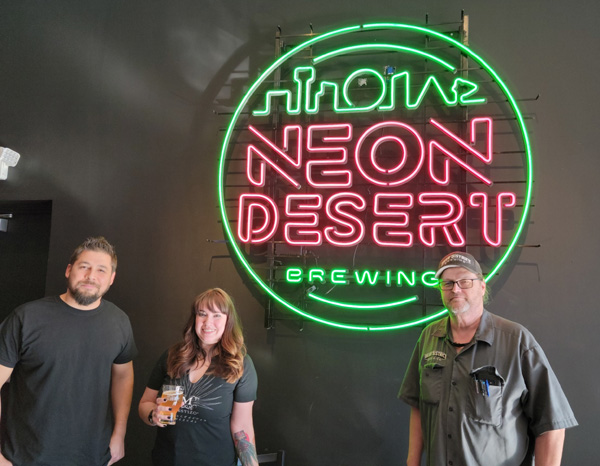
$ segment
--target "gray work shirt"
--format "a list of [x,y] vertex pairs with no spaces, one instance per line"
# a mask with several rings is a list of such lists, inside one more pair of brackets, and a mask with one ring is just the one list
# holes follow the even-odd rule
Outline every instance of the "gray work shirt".
[[577,426],[577,422],[557,379],[543,351],[529,331],[520,325],[484,311],[473,341],[458,354],[450,343],[448,316],[431,324],[424,329],[415,348],[398,395],[403,401],[420,410],[424,445],[427,465],[448,465],[452,466],[473,465],[515,466],[532,464],[534,438],[547,431]]

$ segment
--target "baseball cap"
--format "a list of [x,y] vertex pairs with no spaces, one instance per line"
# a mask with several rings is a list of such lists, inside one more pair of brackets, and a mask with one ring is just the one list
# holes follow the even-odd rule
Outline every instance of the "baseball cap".
[[464,252],[452,252],[444,257],[440,262],[434,278],[439,278],[443,272],[445,270],[449,268],[460,267],[464,268],[478,275],[483,275],[479,264],[471,254]]

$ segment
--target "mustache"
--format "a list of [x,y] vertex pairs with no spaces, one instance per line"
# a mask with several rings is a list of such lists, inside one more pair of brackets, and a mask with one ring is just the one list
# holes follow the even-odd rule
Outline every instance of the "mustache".
[[94,286],[98,288],[99,287],[96,283],[89,281],[81,281],[77,283],[77,286],[85,285],[89,285]]

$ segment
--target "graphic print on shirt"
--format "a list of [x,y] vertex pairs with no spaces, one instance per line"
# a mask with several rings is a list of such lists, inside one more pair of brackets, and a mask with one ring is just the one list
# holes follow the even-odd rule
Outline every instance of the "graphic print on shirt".
[[424,356],[424,360],[425,364],[433,362],[442,361],[447,359],[447,355],[446,353],[442,351],[435,350],[429,352]]
[[183,422],[196,423],[204,420],[203,410],[213,411],[215,406],[222,404],[222,395],[213,396],[223,385],[223,380],[217,379],[213,376],[205,376],[195,383],[191,383],[188,377],[184,377],[182,381],[184,388],[184,397],[183,404],[177,416],[177,422]]

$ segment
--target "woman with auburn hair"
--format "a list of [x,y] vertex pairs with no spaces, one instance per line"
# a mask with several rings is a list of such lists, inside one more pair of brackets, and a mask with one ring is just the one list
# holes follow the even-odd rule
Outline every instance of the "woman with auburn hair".
[[[152,458],[153,466],[236,466],[238,457],[244,466],[258,466],[255,444],[252,411],[257,389],[257,375],[252,361],[245,348],[241,323],[230,296],[218,287],[206,291],[197,297],[193,304],[190,317],[184,328],[182,341],[174,345],[161,356],[152,373],[138,407],[140,417],[148,425],[158,427]],[[163,401],[161,389],[164,384],[183,386],[183,404],[177,413],[174,425],[165,425],[170,416],[159,413],[157,409],[158,404]]]

